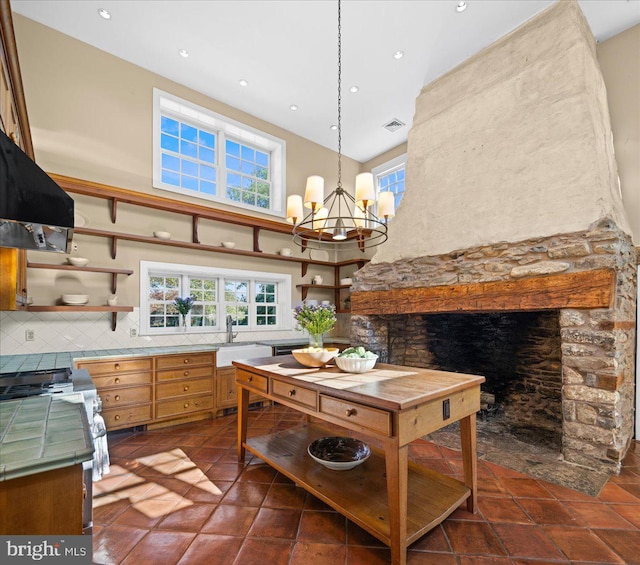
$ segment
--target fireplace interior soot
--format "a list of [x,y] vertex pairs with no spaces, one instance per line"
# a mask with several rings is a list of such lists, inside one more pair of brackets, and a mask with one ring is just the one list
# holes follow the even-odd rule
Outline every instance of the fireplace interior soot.
[[481,398],[481,409],[478,416],[480,434],[483,427],[496,432],[506,431],[521,441],[534,445],[542,445],[560,452],[562,439],[562,380],[559,311],[546,311],[470,314],[428,314],[405,316],[393,316],[389,323],[390,363],[423,367],[441,370],[484,375],[486,379]]

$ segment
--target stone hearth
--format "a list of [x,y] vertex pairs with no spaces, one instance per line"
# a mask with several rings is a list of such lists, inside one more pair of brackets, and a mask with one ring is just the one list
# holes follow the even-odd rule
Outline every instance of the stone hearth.
[[[634,348],[635,338],[637,252],[630,238],[605,218],[584,232],[471,248],[442,255],[367,265],[355,274],[352,296],[352,340],[380,353],[383,361],[485,374],[491,357],[490,334],[475,330],[483,362],[474,370],[468,358],[464,366],[441,366],[429,344],[444,339],[443,328],[452,318],[438,318],[442,313],[464,318],[465,313],[476,318],[483,313],[542,312],[544,322],[534,326],[550,328],[557,324],[559,352],[552,346],[542,346],[537,359],[531,357],[531,347],[519,355],[517,371],[523,374],[527,387],[536,381],[538,406],[531,407],[529,397],[520,396],[521,406],[529,405],[527,419],[543,426],[558,417],[561,434],[562,455],[565,461],[601,471],[617,472],[633,435]],[[503,318],[502,325],[515,324],[521,331],[525,318]],[[547,397],[553,388],[560,394],[557,408]],[[555,361],[560,363],[555,377],[552,373]]]

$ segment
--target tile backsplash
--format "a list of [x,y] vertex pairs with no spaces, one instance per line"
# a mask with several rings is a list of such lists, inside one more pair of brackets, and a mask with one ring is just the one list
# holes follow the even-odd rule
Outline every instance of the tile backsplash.
[[[116,331],[111,331],[111,314],[84,312],[65,312],[37,313],[21,311],[0,311],[0,355],[19,355],[23,354],[104,349],[133,348],[139,347],[214,344],[225,343],[226,332],[188,334],[175,334],[163,336],[143,336],[131,337],[132,328],[136,334],[139,328],[139,309],[135,308],[133,312],[118,314]],[[240,333],[235,340],[239,342],[246,341],[286,339],[297,338],[306,339],[306,333],[289,330]],[[33,341],[26,341],[26,331],[33,332]]]

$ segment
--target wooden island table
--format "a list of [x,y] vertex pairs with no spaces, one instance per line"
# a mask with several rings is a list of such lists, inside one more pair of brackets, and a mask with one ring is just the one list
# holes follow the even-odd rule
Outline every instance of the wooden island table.
[[[243,463],[246,449],[390,547],[393,565],[405,564],[407,547],[446,518],[465,501],[469,512],[475,512],[477,502],[476,413],[480,407],[480,385],[486,379],[480,376],[377,363],[373,370],[361,374],[345,373],[332,364],[322,368],[305,368],[291,356],[276,356],[234,362],[238,389],[238,458]],[[407,460],[409,443],[455,421],[460,421],[461,446],[463,459],[464,483]],[[346,428],[351,436],[365,436],[378,445],[364,463],[348,471],[329,470],[311,459],[307,452],[308,445],[318,438],[338,435],[335,427],[327,429],[324,422]],[[305,425],[263,436],[247,438],[249,392],[255,392],[269,399],[311,416]]]

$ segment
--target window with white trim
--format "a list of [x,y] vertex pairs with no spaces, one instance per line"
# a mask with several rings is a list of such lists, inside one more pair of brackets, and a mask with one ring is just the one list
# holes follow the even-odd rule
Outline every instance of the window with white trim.
[[[230,314],[234,330],[243,331],[270,330],[284,330],[292,328],[291,302],[291,275],[176,264],[140,261],[140,332],[147,335],[181,333],[185,331],[190,333],[226,331],[226,319]],[[181,328],[182,320],[174,301],[178,297],[187,298],[193,297],[193,307],[186,317],[186,330]]]
[[407,154],[404,154],[372,169],[377,194],[386,191],[391,191],[394,195],[395,209],[397,210],[404,194],[405,188],[405,170]]
[[154,88],[153,93],[153,187],[177,193],[197,197],[284,218],[286,193],[285,173],[286,141]]

